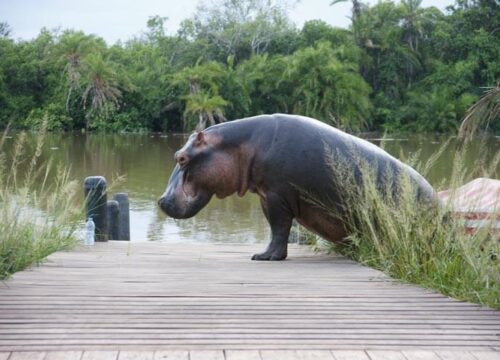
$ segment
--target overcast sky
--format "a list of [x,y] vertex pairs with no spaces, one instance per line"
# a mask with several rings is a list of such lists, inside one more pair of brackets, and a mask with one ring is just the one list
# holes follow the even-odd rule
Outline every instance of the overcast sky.
[[[175,33],[181,21],[191,16],[200,0],[84,0],[0,0],[0,22],[7,22],[12,28],[14,38],[29,39],[36,37],[42,27],[82,30],[86,33],[92,33],[103,37],[110,45],[120,39],[124,41],[145,30],[147,21],[150,16],[157,15],[169,17],[166,25],[169,33]],[[297,6],[290,12],[290,17],[300,28],[305,21],[313,19],[321,19],[334,26],[347,27],[350,21],[348,17],[350,13],[351,1],[329,6],[332,0],[301,0]],[[443,10],[449,5],[453,4],[454,0],[423,0],[422,7],[435,6]],[[374,0],[369,3],[377,3]]]

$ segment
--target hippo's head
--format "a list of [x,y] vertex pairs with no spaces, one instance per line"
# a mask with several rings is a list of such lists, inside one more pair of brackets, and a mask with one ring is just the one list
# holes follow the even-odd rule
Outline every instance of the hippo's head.
[[220,138],[215,132],[198,132],[191,135],[185,145],[175,153],[175,159],[177,163],[171,175],[165,192],[158,201],[160,208],[169,216],[178,219],[190,218],[198,213],[209,201],[214,194],[220,198],[227,196],[237,191],[238,176],[235,176],[236,164],[232,152],[220,147]]

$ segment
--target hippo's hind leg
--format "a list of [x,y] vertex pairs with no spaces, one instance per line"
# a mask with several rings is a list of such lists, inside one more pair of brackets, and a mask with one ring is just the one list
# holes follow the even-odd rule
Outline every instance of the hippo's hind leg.
[[278,195],[274,193],[268,193],[265,202],[261,200],[261,204],[265,215],[270,225],[272,235],[271,240],[265,252],[253,255],[252,260],[284,260],[287,256],[288,239],[293,217],[291,212],[286,202]]

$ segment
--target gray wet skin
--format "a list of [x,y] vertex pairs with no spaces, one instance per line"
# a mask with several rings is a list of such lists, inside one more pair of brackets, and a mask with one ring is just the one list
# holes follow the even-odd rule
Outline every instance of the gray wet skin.
[[168,215],[177,219],[189,218],[197,214],[209,201],[213,195],[223,198],[235,193],[242,196],[248,191],[259,195],[262,208],[271,228],[271,241],[264,252],[253,255],[252,260],[284,260],[287,256],[287,244],[293,218],[315,233],[332,242],[341,242],[347,234],[339,220],[304,199],[304,190],[312,197],[325,201],[339,209],[350,204],[342,204],[343,183],[336,183],[326,162],[327,151],[333,154],[334,167],[336,159],[347,165],[347,174],[359,183],[359,163],[377,170],[377,182],[384,182],[388,175],[397,176],[404,171],[415,186],[421,201],[436,203],[435,192],[426,180],[414,170],[371,143],[343,132],[314,119],[294,115],[274,114],[253,117],[216,125],[208,128],[201,132],[192,134],[184,146],[175,154],[176,164],[165,192],[158,202],[161,209]]

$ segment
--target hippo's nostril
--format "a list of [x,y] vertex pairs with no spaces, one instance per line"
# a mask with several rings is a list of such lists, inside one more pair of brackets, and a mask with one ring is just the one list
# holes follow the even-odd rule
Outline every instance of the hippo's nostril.
[[181,153],[179,152],[180,151],[176,152],[174,157],[178,164],[181,166],[185,165],[188,161],[188,157],[185,154]]

